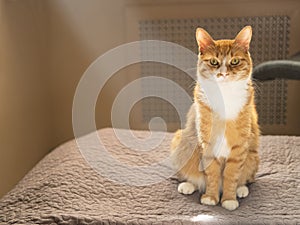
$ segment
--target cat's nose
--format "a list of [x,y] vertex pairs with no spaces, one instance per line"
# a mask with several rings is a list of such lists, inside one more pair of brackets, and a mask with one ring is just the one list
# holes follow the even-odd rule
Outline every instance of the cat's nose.
[[224,78],[228,76],[229,75],[226,71],[225,73],[218,73],[217,77],[224,77]]

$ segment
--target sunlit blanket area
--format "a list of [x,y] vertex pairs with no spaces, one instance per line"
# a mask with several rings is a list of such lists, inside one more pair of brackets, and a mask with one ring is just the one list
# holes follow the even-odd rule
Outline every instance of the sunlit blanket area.
[[[151,224],[192,224],[196,222],[202,224],[297,224],[300,220],[300,200],[299,189],[300,169],[299,165],[300,157],[300,137],[286,136],[262,136],[260,150],[261,162],[256,182],[249,186],[250,193],[247,198],[239,200],[240,206],[237,210],[230,212],[219,205],[212,207],[199,204],[200,194],[197,192],[187,196],[177,192],[178,181],[174,175],[166,179],[162,179],[158,182],[149,180],[148,185],[138,186],[143,183],[136,176],[136,185],[117,181],[97,172],[87,162],[78,148],[76,141],[72,140],[56,148],[35,166],[23,179],[17,186],[0,200],[0,223],[51,224]],[[117,160],[120,164],[129,166],[136,170],[156,163],[169,156],[169,145],[173,134],[160,132],[160,136],[164,137],[162,141],[150,151],[142,151],[132,150],[117,138],[113,129],[107,128],[96,131],[110,156]],[[98,163],[110,167],[106,160],[96,157],[98,149],[93,147],[93,143],[89,143],[90,134],[81,138],[81,143],[86,143],[93,151],[89,152],[91,159],[95,153],[95,159]],[[134,131],[134,135],[142,140],[150,135],[148,131]],[[123,138],[132,134],[130,130],[119,130]],[[131,176],[131,181],[135,179],[134,170]],[[119,170],[117,168],[110,168],[111,172]],[[164,171],[157,171],[158,175]]]

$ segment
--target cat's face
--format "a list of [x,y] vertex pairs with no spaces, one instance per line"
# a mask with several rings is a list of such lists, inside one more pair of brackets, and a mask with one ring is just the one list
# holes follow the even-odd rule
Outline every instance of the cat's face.
[[251,75],[252,71],[252,61],[249,52],[249,46],[251,39],[252,34],[252,30],[250,26],[247,26],[237,35],[235,39],[231,40],[220,40],[214,41],[211,37],[204,29],[198,28],[196,33],[196,37],[199,47],[198,75],[200,79],[207,79],[212,81],[221,82],[228,82],[249,79]]

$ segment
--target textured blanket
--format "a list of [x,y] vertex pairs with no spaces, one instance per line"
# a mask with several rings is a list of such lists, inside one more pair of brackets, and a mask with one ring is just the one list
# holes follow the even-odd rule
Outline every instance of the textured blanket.
[[[138,186],[146,182],[136,177],[136,185],[132,183],[137,173],[132,172],[130,182],[123,181],[109,176],[114,171],[118,173],[118,168],[111,168],[106,158],[94,157],[102,168],[108,168],[108,173],[102,174],[93,169],[80,152],[74,139],[55,149],[36,165],[22,180],[16,187],[0,200],[0,223],[49,224],[160,224],[294,224],[300,224],[300,137],[280,136],[262,136],[260,149],[261,163],[256,182],[250,185],[250,193],[247,198],[239,200],[240,206],[237,210],[229,212],[220,206],[206,206],[199,203],[200,196],[198,192],[188,196],[177,193],[178,182],[175,176],[160,180],[154,177],[151,185]],[[130,139],[127,145],[118,140],[112,129],[107,128],[98,131],[99,136],[106,147],[107,153],[123,165],[137,169],[149,166],[168,156],[169,152],[169,144],[172,137],[171,133],[162,133],[158,136],[165,136],[164,140],[150,151],[131,150]],[[133,134],[141,139],[149,136],[149,132],[143,131],[137,131]],[[89,135],[80,139],[91,147],[94,143],[89,143]],[[92,159],[98,150],[95,146],[89,154]],[[130,131],[122,130],[123,137],[129,136]]]

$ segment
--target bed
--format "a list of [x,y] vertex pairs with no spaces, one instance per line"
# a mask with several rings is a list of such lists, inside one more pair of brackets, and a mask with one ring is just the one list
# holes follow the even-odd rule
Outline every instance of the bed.
[[[261,136],[259,153],[261,158],[260,168],[257,174],[256,181],[249,186],[250,194],[246,199],[239,199],[240,206],[237,210],[230,212],[219,206],[206,206],[199,203],[200,196],[198,192],[188,196],[177,193],[178,179],[172,174],[166,178],[162,176],[164,170],[168,172],[172,169],[167,166],[152,172],[157,174],[156,180],[148,180],[135,171],[144,171],[140,168],[158,163],[169,156],[169,145],[173,134],[165,132],[156,132],[156,137],[162,138],[158,145],[148,146],[154,143],[148,142],[142,143],[142,149],[151,149],[151,151],[140,151],[132,150],[130,143],[132,131],[106,128],[82,137],[78,140],[72,140],[56,148],[43,159],[7,194],[0,201],[0,223],[11,224],[153,224],[300,224],[300,136]],[[258,80],[268,80],[277,78],[300,79],[300,53],[291,60],[286,60],[267,62],[256,67],[253,72],[253,77]],[[112,179],[115,172],[124,170],[116,166],[111,166],[106,157],[99,157],[99,148],[90,140],[96,135],[101,139],[110,156],[111,156],[123,165],[129,165],[128,178],[121,180]],[[110,176],[96,171],[86,159],[92,160],[105,168],[110,168]],[[149,137],[149,131],[133,131],[134,135],[141,139]],[[90,150],[86,155],[78,148],[78,143],[88,145]],[[115,134],[120,134],[129,142],[125,146]]]
[[[153,185],[139,186],[125,185],[111,180],[95,171],[86,161],[79,150],[75,140],[70,141],[56,148],[42,160],[19,182],[17,186],[0,200],[0,223],[35,224],[192,224],[197,223],[202,224],[300,224],[300,191],[299,186],[300,182],[300,137],[288,136],[262,136],[260,148],[261,163],[256,182],[250,185],[250,194],[247,198],[239,200],[240,206],[237,210],[230,212],[219,206],[212,207],[199,204],[200,193],[196,192],[188,197],[177,192],[178,181],[174,175]],[[97,130],[98,135],[109,150],[109,153],[124,163],[142,165],[153,163],[151,159],[164,157],[169,154],[169,144],[173,134],[162,132],[158,135],[164,136],[164,140],[150,152],[144,152],[132,151],[121,143],[115,135],[115,131],[121,132],[124,136],[129,135],[130,130],[115,130],[111,128]],[[135,135],[141,138],[145,138],[149,135],[149,131],[134,131]],[[91,134],[81,138],[82,141],[88,140]]]

